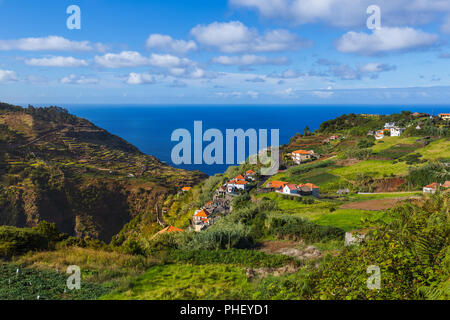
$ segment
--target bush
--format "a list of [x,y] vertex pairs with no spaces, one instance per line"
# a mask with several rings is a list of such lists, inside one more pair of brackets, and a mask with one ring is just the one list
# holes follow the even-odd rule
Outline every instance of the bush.
[[20,255],[32,250],[45,249],[49,248],[49,242],[47,238],[38,232],[34,229],[28,228],[19,228],[8,226],[0,226],[0,257],[9,258]]
[[345,231],[339,228],[328,226],[321,226],[311,222],[309,220],[296,217],[285,217],[281,218],[272,218],[269,229],[271,233],[275,235],[280,239],[293,239],[298,240],[302,239],[308,242],[317,242],[340,239],[343,239]]
[[219,250],[215,251],[207,250],[194,250],[190,251],[180,250],[173,250],[169,252],[167,259],[172,262],[180,263],[191,263],[196,265],[213,264],[217,263],[224,264],[231,264],[249,267],[261,267],[276,268],[281,267],[289,263],[297,263],[294,258],[280,255],[269,255],[259,251],[252,250],[230,249],[228,250]]

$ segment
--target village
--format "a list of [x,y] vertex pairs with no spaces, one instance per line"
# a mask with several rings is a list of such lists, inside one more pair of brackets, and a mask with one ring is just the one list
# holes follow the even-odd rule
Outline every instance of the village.
[[[312,183],[307,182],[299,184],[295,184],[277,180],[271,181],[269,176],[261,176],[251,169],[243,173],[238,175],[220,186],[215,192],[212,200],[208,202],[194,212],[189,229],[198,232],[205,230],[212,225],[222,217],[231,213],[233,209],[232,204],[233,199],[237,196],[255,189],[256,194],[265,193],[274,193],[293,198],[311,197],[320,198],[320,187]],[[301,149],[286,153],[287,160],[290,164],[287,166],[300,166],[311,162],[320,160],[322,156],[313,150],[305,150]],[[408,124],[403,127],[394,122],[389,122],[385,124],[383,129],[368,132],[367,136],[372,136],[377,140],[381,140],[386,137],[401,137],[405,130],[413,124]],[[440,190],[449,190],[450,186],[450,181],[446,181],[445,183],[441,184],[435,182],[423,187],[423,194],[433,194]],[[327,144],[334,142],[344,141],[347,137],[336,135],[331,135],[321,142]],[[168,232],[183,232],[184,230],[170,226],[162,230],[157,234]],[[411,115],[416,119],[423,118],[434,118],[428,114],[415,112]],[[438,118],[446,121],[450,121],[450,113],[438,114]],[[336,192],[340,196],[351,193],[347,187]],[[183,193],[191,191],[192,187],[184,187],[180,190]],[[419,131],[422,127],[418,124],[415,129]],[[366,115],[368,117],[379,115]],[[283,172],[283,169],[277,172]]]

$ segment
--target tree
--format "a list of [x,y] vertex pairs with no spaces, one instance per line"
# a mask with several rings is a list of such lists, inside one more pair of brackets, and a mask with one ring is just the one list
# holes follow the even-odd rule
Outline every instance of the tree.
[[304,136],[310,136],[311,134],[311,130],[310,132],[309,126],[306,126],[304,130]]

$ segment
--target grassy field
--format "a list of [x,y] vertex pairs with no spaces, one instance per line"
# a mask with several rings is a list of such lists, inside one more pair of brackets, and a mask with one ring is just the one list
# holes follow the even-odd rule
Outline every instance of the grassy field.
[[350,180],[355,180],[358,174],[363,173],[367,174],[375,178],[382,178],[387,175],[388,176],[392,174],[397,175],[406,175],[408,172],[408,165],[404,162],[399,162],[394,164],[392,161],[376,160],[366,160],[351,166],[334,169],[329,173],[343,177]]
[[417,139],[421,139],[418,137],[386,137],[376,142],[375,146],[372,147],[372,152],[377,153],[390,148],[398,144],[414,144]]
[[201,265],[181,264],[159,265],[151,267],[146,273],[133,281],[125,288],[123,288],[111,294],[106,295],[101,299],[127,300],[131,299],[136,300],[198,300],[196,299],[206,300],[217,299],[217,300],[246,298],[246,293],[253,286],[247,279],[244,269],[239,267],[219,264]]
[[136,276],[143,274],[147,269],[155,263],[155,260],[151,258],[145,258],[141,256],[135,256],[114,252],[108,252],[99,250],[71,247],[54,251],[44,252],[33,252],[21,257],[15,261],[16,264],[27,267],[43,270],[58,270],[64,272],[71,265],[76,265],[80,267],[82,274],[82,279],[88,282],[101,283],[107,282],[117,286],[117,282],[123,282],[124,278]]
[[428,160],[445,159],[450,159],[450,139],[446,138],[432,142],[427,146],[419,150],[419,152],[423,157],[423,158]]
[[[282,212],[281,215],[291,215],[306,218],[320,225],[338,227],[348,231],[358,229],[362,227],[362,219],[377,216],[379,213],[375,211],[355,210],[349,209],[336,209],[344,202],[340,201],[322,201],[316,200],[315,204],[306,204],[290,199],[285,199],[280,195],[276,193],[270,193],[268,194],[258,195],[258,198],[266,197],[277,202],[278,205]],[[332,212],[331,213],[330,208],[334,208],[337,210]]]

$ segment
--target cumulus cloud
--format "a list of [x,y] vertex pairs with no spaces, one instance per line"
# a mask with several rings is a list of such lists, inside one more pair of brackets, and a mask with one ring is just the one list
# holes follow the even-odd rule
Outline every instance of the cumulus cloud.
[[105,45],[98,43],[92,43],[88,41],[72,41],[59,36],[47,36],[49,37],[33,38],[26,38],[11,40],[0,40],[0,50],[3,51],[15,50],[28,51],[103,51],[107,48]]
[[158,34],[151,34],[148,38],[146,42],[147,48],[155,49],[159,49],[164,51],[184,54],[192,50],[196,50],[197,46],[195,42],[191,40],[190,41],[180,40],[174,40],[171,36]]
[[84,85],[95,84],[99,83],[99,79],[95,77],[87,77],[89,76],[71,74],[71,75],[65,77],[60,80],[60,83],[65,84],[71,84]]
[[191,30],[191,33],[199,43],[216,48],[221,51],[227,53],[250,52],[264,52],[289,51],[311,46],[313,42],[299,39],[298,36],[284,29],[279,29],[266,32],[264,35],[260,35],[256,29],[250,29],[242,23],[238,21],[223,23],[215,22],[208,25],[198,25]]
[[13,71],[8,70],[4,70],[0,69],[0,82],[7,82],[14,81],[18,81],[18,77],[17,74]]
[[233,7],[240,8],[248,8],[257,10],[262,16],[275,19],[289,20],[296,24],[316,23],[321,22],[329,25],[341,27],[351,27],[364,25],[367,19],[366,10],[370,5],[376,4],[382,8],[383,23],[387,25],[416,25],[430,23],[440,12],[450,12],[450,2],[445,0],[378,0],[375,4],[373,0],[228,0]]
[[215,57],[211,60],[214,63],[231,66],[242,66],[263,65],[284,65],[289,63],[288,59],[284,57],[276,58],[270,58],[262,56],[252,55],[245,55],[241,56],[223,56]]
[[149,57],[142,56],[140,53],[133,51],[124,51],[118,54],[112,53],[108,53],[102,56],[95,56],[94,61],[99,65],[106,68],[120,68],[127,67],[150,66],[165,68],[174,68],[180,66],[184,66],[194,64],[190,60],[185,58],[181,58],[168,54],[153,54]]
[[25,60],[25,64],[32,66],[55,67],[78,67],[87,66],[88,64],[85,60],[73,58],[74,57],[66,57],[59,56],[55,57],[41,58],[36,58]]
[[400,51],[431,46],[437,43],[438,39],[437,35],[427,33],[420,30],[416,30],[412,28],[386,28],[388,27],[375,30],[370,34],[362,32],[360,33],[351,31],[347,33],[338,40],[336,44],[338,51],[345,53],[352,53],[366,55],[372,55],[380,53],[385,53],[393,51]]
[[155,78],[153,75],[146,73],[130,73],[126,81],[127,84],[133,85],[150,84],[154,84],[155,82]]

